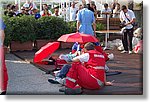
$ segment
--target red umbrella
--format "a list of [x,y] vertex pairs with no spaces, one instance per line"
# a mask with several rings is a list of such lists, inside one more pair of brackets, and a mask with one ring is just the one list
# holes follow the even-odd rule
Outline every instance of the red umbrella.
[[98,42],[98,39],[97,39],[93,36],[87,34],[83,34],[78,32],[75,33],[67,34],[61,36],[57,41],[70,42],[77,42],[81,43],[92,42]]
[[45,58],[51,54],[59,48],[60,43],[58,42],[51,42],[49,43],[44,46],[38,51],[35,53],[34,60],[35,63],[40,62]]

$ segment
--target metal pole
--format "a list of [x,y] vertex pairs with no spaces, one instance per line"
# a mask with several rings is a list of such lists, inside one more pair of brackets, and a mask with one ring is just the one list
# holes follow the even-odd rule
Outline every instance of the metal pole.
[[108,22],[107,24],[108,15],[106,13],[106,29],[107,31],[105,35],[105,49],[107,49],[107,44],[108,32]]
[[42,10],[42,0],[40,0],[40,13]]
[[108,15],[110,14],[106,14],[106,31],[107,29],[105,36],[105,46],[104,50],[109,49],[107,47],[109,35],[109,16]]
[[21,11],[21,0],[18,0],[18,4],[19,12]]
[[18,4],[17,2],[19,1],[17,0],[15,0],[15,4]]
[[107,34],[108,34],[107,38],[109,38],[109,17],[110,15],[108,13],[107,18]]

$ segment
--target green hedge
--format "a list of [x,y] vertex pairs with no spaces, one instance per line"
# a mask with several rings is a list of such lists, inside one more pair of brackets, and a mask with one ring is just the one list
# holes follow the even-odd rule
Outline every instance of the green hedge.
[[4,16],[3,18],[6,25],[5,34],[5,45],[9,45],[11,41],[21,41],[19,42],[33,41],[37,39],[55,39],[55,40],[61,36],[63,34],[72,33],[73,31],[69,24],[61,19],[63,18],[53,17],[42,17],[39,19],[35,19],[34,16],[30,16],[14,17],[8,18],[10,17]]
[[36,38],[35,33],[36,35],[36,19],[34,17],[30,16],[14,17],[9,18],[9,17],[6,16],[3,18],[4,20],[5,25],[6,23],[5,36],[6,34],[5,39],[5,45],[9,45],[11,41],[20,41],[21,43],[23,42],[30,41],[34,41]]
[[36,39],[58,39],[62,34],[66,34],[71,32],[70,29],[70,28],[67,22],[64,22],[62,18],[56,17],[49,16],[51,17],[44,16],[46,17],[41,17],[41,18],[37,20],[37,28],[36,32],[37,31],[36,35]]
[[[4,16],[3,18],[6,25],[5,34],[5,45],[9,45],[11,41],[18,41],[22,42],[31,41],[35,41],[37,39],[44,39],[48,40],[52,39],[54,40],[58,39],[61,35],[75,32],[76,30],[76,22],[65,22],[62,18],[50,16],[51,17],[42,17],[38,19],[35,19],[34,16],[30,16],[14,17],[8,18],[10,17]],[[97,24],[97,30],[99,30],[103,29],[103,25],[101,24]]]
[[105,28],[105,26],[101,23],[97,23],[96,26],[96,30],[98,31],[106,29]]

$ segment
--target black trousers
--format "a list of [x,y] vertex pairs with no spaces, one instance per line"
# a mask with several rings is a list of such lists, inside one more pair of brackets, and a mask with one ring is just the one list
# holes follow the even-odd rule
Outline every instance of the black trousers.
[[[125,51],[130,51],[128,50],[132,51],[132,44],[133,32],[133,28],[131,29],[125,29],[123,33],[122,40],[123,46]],[[128,47],[129,47],[129,48],[128,49]]]

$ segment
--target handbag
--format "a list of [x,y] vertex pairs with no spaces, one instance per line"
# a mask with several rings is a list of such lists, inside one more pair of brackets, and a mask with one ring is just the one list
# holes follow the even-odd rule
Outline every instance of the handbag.
[[125,24],[127,23],[124,21],[120,23],[120,28],[122,28],[126,26]]

